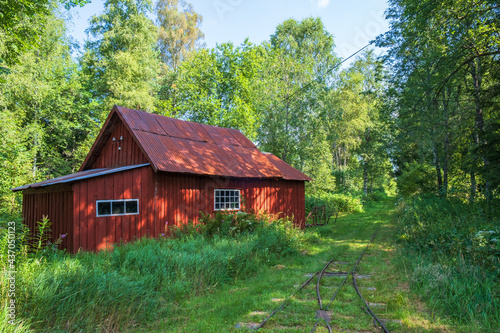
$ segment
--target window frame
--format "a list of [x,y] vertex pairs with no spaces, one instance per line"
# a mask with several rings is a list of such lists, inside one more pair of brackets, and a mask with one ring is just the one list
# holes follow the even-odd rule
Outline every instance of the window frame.
[[[112,200],[96,200],[96,217],[103,217],[122,216],[135,215],[139,215],[140,210],[139,207],[139,199],[114,199],[116,200],[110,199]],[[122,214],[113,214],[99,215],[98,206],[99,203],[104,203],[109,202],[111,211],[112,213],[112,202],[118,202],[123,202],[124,206],[124,213]],[[132,201],[137,202],[137,212],[135,213],[127,213],[126,210],[126,202],[134,202]]]
[[[218,189],[214,189],[214,206],[213,204],[214,211],[237,211],[241,210],[241,191],[240,189],[230,188],[222,188]],[[217,194],[216,196],[217,191],[234,191],[238,193],[238,208],[216,208],[216,203],[219,204],[220,206],[221,202],[216,202]],[[226,198],[225,194],[223,197]],[[219,195],[218,197],[220,198],[221,196]]]

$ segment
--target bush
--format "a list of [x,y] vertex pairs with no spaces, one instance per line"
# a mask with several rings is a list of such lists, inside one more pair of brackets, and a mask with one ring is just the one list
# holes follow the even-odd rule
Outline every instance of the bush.
[[[240,211],[236,212],[217,211],[213,217],[207,213],[200,212],[201,217],[199,224],[194,225],[192,221],[186,225],[182,225],[179,227],[174,227],[173,234],[177,237],[182,237],[189,235],[200,234],[207,237],[212,237],[216,235],[233,238],[241,234],[254,232],[262,229],[272,222],[269,215],[264,215],[257,217],[256,215]],[[284,220],[277,220],[278,223]]]
[[456,322],[479,331],[489,332],[500,325],[500,302],[495,294],[499,293],[497,280],[500,275],[500,233],[498,219],[498,209],[484,203],[470,204],[455,198],[445,199],[432,194],[398,202],[397,218],[399,233],[399,240],[406,263],[409,267],[411,287],[428,302],[433,311],[444,314]]
[[306,216],[312,210],[314,206],[325,206],[328,214],[332,215],[338,212],[343,212],[347,213],[352,212],[362,212],[363,210],[362,202],[360,198],[345,194],[336,194],[323,192],[318,194],[307,194],[305,198]]
[[469,204],[456,199],[444,199],[433,195],[419,197],[406,201],[400,201],[397,216],[400,237],[400,241],[405,247],[424,252],[428,252],[437,258],[442,255],[448,256],[455,259],[462,258],[474,265],[484,267],[500,276],[500,230],[498,218],[500,214],[496,214],[491,208],[483,203]]

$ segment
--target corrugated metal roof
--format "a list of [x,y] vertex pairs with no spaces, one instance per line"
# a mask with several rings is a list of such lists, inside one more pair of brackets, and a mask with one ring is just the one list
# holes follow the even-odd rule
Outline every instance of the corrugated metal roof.
[[[129,129],[154,169],[159,171],[247,178],[274,178],[304,180],[310,180],[310,178],[283,162],[279,163],[269,160],[264,153],[260,152],[255,145],[238,130],[225,128],[176,119],[118,106],[115,105],[108,119],[117,114]],[[101,144],[95,144],[92,153],[99,154],[103,146],[102,141]],[[89,169],[92,164],[92,159],[88,157],[81,170]],[[100,135],[96,141],[108,140],[106,136]]]
[[55,178],[40,182],[22,186],[21,187],[13,188],[12,191],[18,191],[25,190],[29,188],[35,188],[48,186],[52,185],[68,183],[76,181],[105,175],[133,169],[151,165],[148,163],[145,164],[135,165],[113,168],[108,168],[94,169],[82,171],[76,173]]
[[313,179],[296,169],[291,166],[276,156],[270,153],[264,153],[268,160],[272,163],[278,168],[283,171],[285,175],[285,179],[293,180],[297,180],[312,181]]
[[259,151],[252,142],[237,130],[180,120],[127,108],[115,106],[115,109],[123,120],[130,128],[142,148],[155,168],[161,171],[250,178],[278,178],[294,180],[310,180],[312,179],[282,161],[274,155],[270,156]]

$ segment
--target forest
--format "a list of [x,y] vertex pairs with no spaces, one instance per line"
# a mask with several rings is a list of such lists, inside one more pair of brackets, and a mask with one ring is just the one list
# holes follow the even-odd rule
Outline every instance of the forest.
[[[0,193],[0,217],[2,229],[8,221],[21,221],[22,195],[11,188],[77,172],[114,104],[185,120],[238,129],[263,151],[272,153],[314,179],[306,188],[306,207],[322,204],[346,212],[362,211],[365,203],[395,200],[395,222],[401,258],[421,258],[405,267],[412,273],[411,290],[422,294],[425,301],[460,323],[468,319],[489,332],[499,325],[500,225],[500,4],[494,0],[389,0],[386,15],[390,29],[378,37],[347,66],[337,54],[333,32],[328,32],[320,18],[290,19],[280,23],[266,41],[260,44],[224,42],[212,48],[205,47],[201,15],[185,0],[105,0],[104,11],[90,19],[85,45],[80,45],[68,36],[69,9],[87,4],[91,0],[1,0],[0,5]],[[436,285],[432,274],[454,277],[448,285]],[[472,297],[476,308],[467,308],[470,302],[452,301]],[[2,301],[7,289],[2,281]],[[5,250],[5,236],[0,245]],[[64,325],[56,320],[50,325]]]

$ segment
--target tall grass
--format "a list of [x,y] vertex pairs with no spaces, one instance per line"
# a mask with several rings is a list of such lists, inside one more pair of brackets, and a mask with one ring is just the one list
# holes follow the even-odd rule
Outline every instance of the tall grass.
[[[47,250],[39,253],[20,255],[17,264],[16,291],[18,330],[29,327],[38,331],[119,331],[149,322],[158,316],[167,316],[169,307],[164,305],[194,294],[204,293],[219,285],[231,283],[236,279],[242,279],[254,273],[261,265],[272,265],[284,254],[298,253],[298,230],[292,230],[288,221],[277,221],[270,223],[260,223],[258,228],[228,235],[213,233],[209,237],[201,233],[191,233],[179,229],[175,237],[155,239],[144,238],[132,243],[117,245],[112,252],[80,253],[73,255],[60,251]],[[2,276],[2,304],[6,301],[5,276]],[[251,220],[256,218],[246,215],[241,217]]]
[[470,204],[453,198],[445,199],[434,196],[424,196],[399,202],[397,217],[401,244],[409,274],[412,289],[421,295],[435,313],[445,315],[458,325],[459,329],[465,331],[490,332],[500,328],[500,290],[498,282],[500,275],[500,229],[498,209],[494,205],[483,203]]

